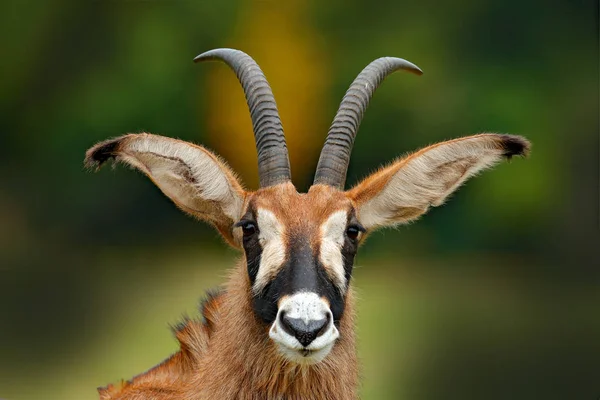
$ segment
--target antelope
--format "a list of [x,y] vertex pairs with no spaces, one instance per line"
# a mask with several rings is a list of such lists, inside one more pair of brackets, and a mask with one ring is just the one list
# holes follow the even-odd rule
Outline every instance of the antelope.
[[96,144],[86,152],[85,164],[96,169],[109,160],[119,161],[143,172],[183,211],[214,226],[227,243],[243,252],[222,290],[210,293],[200,308],[201,319],[186,319],[173,329],[181,349],[162,363],[128,381],[98,389],[101,400],[292,399],[354,399],[358,397],[359,373],[355,343],[355,296],[352,286],[353,263],[358,248],[368,234],[378,229],[413,222],[431,207],[439,206],[467,179],[504,159],[527,155],[530,145],[525,138],[513,135],[484,133],[434,144],[390,163],[348,190],[344,189],[351,150],[364,113],[377,87],[392,72],[402,69],[421,76],[422,70],[404,59],[389,57],[379,58],[367,65],[351,84],[341,103],[330,128],[317,165],[313,184],[307,193],[298,193],[292,182],[284,132],[272,91],[259,65],[244,52],[232,49],[215,49],[199,55],[193,61],[220,60],[234,71],[244,91],[251,117],[257,150],[260,188],[255,191],[245,190],[235,174],[224,161],[204,147],[175,139],[146,133],[128,134]]

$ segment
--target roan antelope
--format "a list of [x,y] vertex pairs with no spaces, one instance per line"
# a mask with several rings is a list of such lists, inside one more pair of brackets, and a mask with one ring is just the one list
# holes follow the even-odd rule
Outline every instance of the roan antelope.
[[502,134],[480,134],[435,144],[395,161],[371,175],[350,190],[343,190],[352,146],[363,115],[375,90],[387,75],[401,69],[420,75],[422,70],[404,59],[385,57],[373,61],[357,77],[345,95],[331,126],[318,163],[313,185],[307,193],[298,193],[292,183],[284,133],[272,91],[260,68],[250,56],[238,50],[216,49],[199,55],[194,61],[222,60],[235,72],[244,90],[251,116],[258,155],[260,190],[247,192],[225,162],[204,147],[174,139],[145,133],[127,135],[99,143],[87,151],[85,164],[97,168],[110,159],[121,161],[142,171],[182,210],[213,225],[230,245],[245,252],[222,291],[209,294],[201,308],[202,320],[185,320],[174,330],[181,349],[159,365],[123,384],[99,389],[100,399],[138,400],[257,399],[357,399],[359,375],[355,347],[354,297],[351,282],[354,257],[360,244],[369,233],[379,228],[412,222],[433,206],[438,206],[468,178],[506,158],[528,154],[529,142],[522,137]]

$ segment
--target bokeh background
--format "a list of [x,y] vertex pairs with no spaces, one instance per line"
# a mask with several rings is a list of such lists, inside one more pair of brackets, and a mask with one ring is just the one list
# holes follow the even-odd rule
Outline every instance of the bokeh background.
[[358,327],[364,399],[597,399],[600,394],[600,282],[598,192],[598,2],[591,1],[504,0],[404,1],[282,1],[102,0],[79,2],[56,0],[7,0],[0,5],[0,149],[0,397],[12,400],[96,399],[95,387],[131,377],[159,362],[177,349],[168,327],[187,313],[192,316],[205,290],[220,284],[238,256],[208,227],[182,214],[143,175],[122,167],[91,175],[81,165],[85,150],[99,140],[129,132],[152,132],[201,143],[223,155],[250,188],[257,188],[256,158],[249,115],[236,76],[221,63],[192,64],[193,56],[218,46],[244,49],[258,61],[272,84],[286,131],[295,181],[299,189],[307,189],[329,124],[348,85],[368,62],[383,55],[406,57],[426,71],[422,77],[400,73],[390,76],[376,93],[358,134],[349,173],[348,187],[391,158],[434,142],[485,131],[521,134],[533,141],[532,156],[501,165],[470,181],[444,206],[433,210],[416,224],[374,234],[359,253],[354,281],[360,296]]

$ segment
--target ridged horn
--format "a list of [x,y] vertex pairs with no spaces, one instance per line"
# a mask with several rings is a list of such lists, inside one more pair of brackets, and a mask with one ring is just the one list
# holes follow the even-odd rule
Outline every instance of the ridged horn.
[[365,67],[352,83],[344,96],[330,128],[320,156],[315,175],[314,184],[326,184],[343,190],[353,144],[363,116],[376,89],[387,76],[398,70],[405,70],[421,76],[422,70],[410,62],[400,58],[388,57],[383,57],[375,60]]
[[200,62],[210,60],[219,60],[225,62],[235,73],[243,88],[251,117],[258,156],[258,164],[260,187],[267,187],[291,180],[291,174],[288,153],[281,121],[273,94],[264,74],[256,62],[249,55],[239,50],[222,48],[208,51],[194,58],[194,62]]

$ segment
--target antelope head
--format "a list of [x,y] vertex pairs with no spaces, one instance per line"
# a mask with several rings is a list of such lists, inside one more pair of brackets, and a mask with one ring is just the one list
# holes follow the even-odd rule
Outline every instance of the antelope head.
[[263,328],[264,337],[287,361],[304,364],[315,364],[325,359],[344,332],[340,330],[340,321],[344,316],[356,252],[367,234],[379,228],[408,223],[418,218],[432,206],[438,206],[468,178],[506,158],[527,153],[530,144],[523,137],[498,134],[479,134],[436,144],[394,161],[349,190],[344,189],[352,146],[363,115],[375,90],[387,75],[400,69],[419,75],[423,72],[415,65],[400,58],[383,57],[370,63],[357,77],[345,95],[331,126],[317,166],[313,185],[307,193],[298,193],[292,183],[287,149],[281,122],[271,88],[257,63],[244,52],[230,49],[216,49],[199,55],[194,61],[222,60],[235,72],[243,88],[251,115],[258,157],[260,189],[247,192],[224,161],[204,147],[174,139],[145,133],[130,134],[100,143],[88,150],[85,164],[96,168],[112,158],[142,171],[183,211],[213,225],[230,245],[243,250],[246,269],[247,294],[256,320]]

